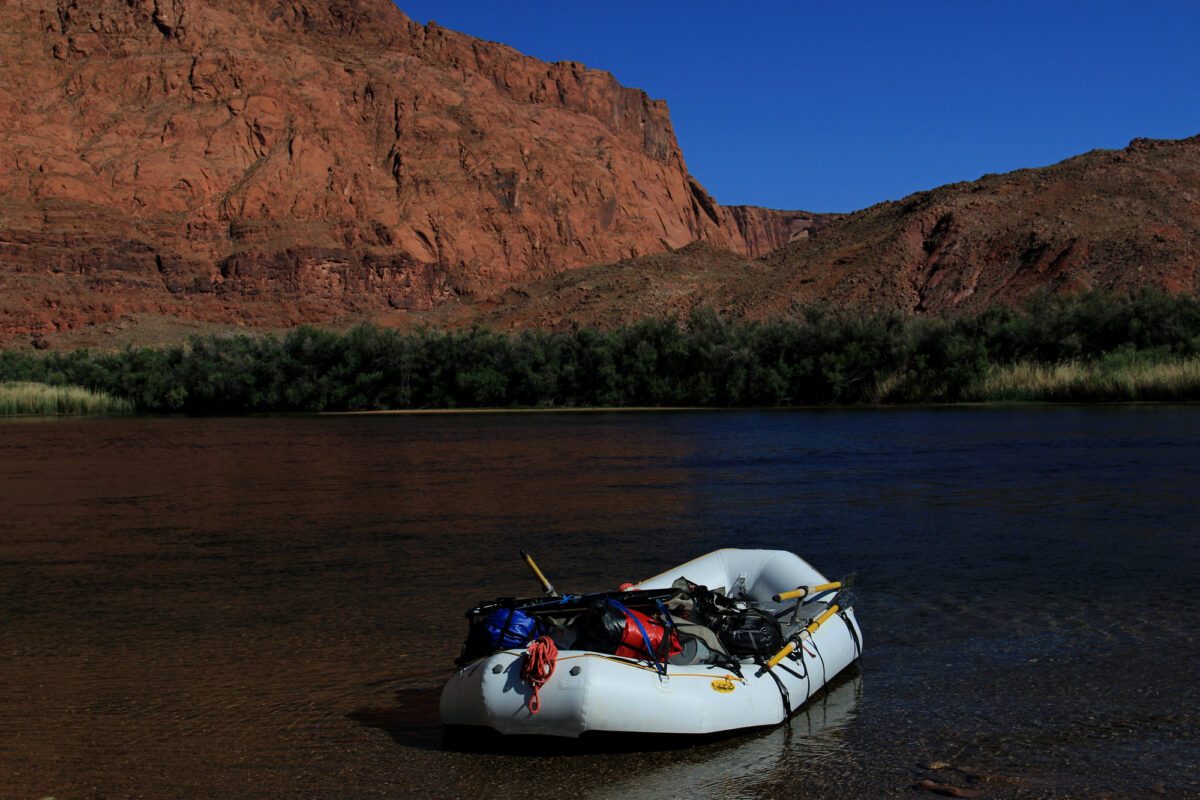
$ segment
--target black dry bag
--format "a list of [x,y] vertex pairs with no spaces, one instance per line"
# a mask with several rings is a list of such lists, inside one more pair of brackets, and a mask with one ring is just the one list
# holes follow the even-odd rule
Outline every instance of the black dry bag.
[[738,656],[751,656],[758,655],[769,657],[778,652],[784,645],[782,630],[777,620],[769,613],[759,609],[749,608],[735,613],[727,618],[719,633],[719,638],[731,654]]

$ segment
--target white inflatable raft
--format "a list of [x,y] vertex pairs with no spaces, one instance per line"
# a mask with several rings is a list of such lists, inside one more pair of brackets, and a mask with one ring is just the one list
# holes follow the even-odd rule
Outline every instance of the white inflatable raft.
[[[696,650],[705,653],[704,641],[722,647],[712,635],[665,663],[657,659],[624,657],[588,649],[570,649],[570,625],[554,634],[565,645],[558,650],[551,675],[537,692],[536,711],[530,711],[534,690],[521,673],[529,656],[524,648],[503,649],[468,661],[455,672],[443,689],[439,708],[444,725],[490,728],[505,734],[535,734],[573,737],[591,731],[679,734],[705,734],[781,723],[862,654],[862,635],[841,582],[833,583],[798,556],[785,551],[725,549],[704,556],[636,585],[646,596],[671,597],[671,587],[692,584],[717,592],[731,607],[759,609],[777,619],[781,636],[771,648],[775,652],[704,659],[695,656]],[[667,602],[670,617],[687,630],[686,610],[676,617],[677,603]],[[626,592],[621,595],[631,606],[637,592]]]

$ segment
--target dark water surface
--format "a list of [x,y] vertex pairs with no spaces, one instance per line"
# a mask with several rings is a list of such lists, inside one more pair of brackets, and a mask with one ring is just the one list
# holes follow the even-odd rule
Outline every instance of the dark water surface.
[[[109,798],[342,797],[835,798],[936,796],[915,787],[922,779],[970,788],[997,797],[1200,797],[1200,591],[1200,407],[1116,407],[669,413],[433,415],[306,418],[5,421],[0,431],[0,798]],[[865,668],[843,679],[788,726],[671,749],[444,751],[435,703],[463,634],[462,612],[480,598],[537,591],[516,551],[527,548],[558,587],[575,591],[611,588],[724,546],[790,548],[831,576],[859,572],[857,613],[865,635]]]

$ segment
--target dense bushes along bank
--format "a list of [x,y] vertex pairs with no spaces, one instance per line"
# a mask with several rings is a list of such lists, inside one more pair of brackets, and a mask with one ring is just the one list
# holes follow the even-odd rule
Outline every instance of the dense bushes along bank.
[[406,333],[366,326],[341,334],[304,326],[281,337],[227,336],[197,337],[186,348],[132,349],[116,353],[0,353],[0,379],[76,385],[130,399],[140,411],[208,413],[486,407],[718,406],[1030,399],[1200,399],[1200,301],[1148,290],[1121,296],[1097,293],[1061,298],[1041,297],[1022,309],[993,308],[978,314],[940,318],[847,314],[812,308],[799,318],[759,323],[732,323],[707,310],[684,320],[650,319],[612,331],[524,332],[508,336],[486,329],[446,332],[424,329]]

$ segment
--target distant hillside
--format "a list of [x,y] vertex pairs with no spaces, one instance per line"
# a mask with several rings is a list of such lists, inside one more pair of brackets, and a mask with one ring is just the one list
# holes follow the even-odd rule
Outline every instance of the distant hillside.
[[1143,286],[1195,293],[1200,259],[1200,136],[1178,141],[1134,140],[1124,151],[1096,150],[1048,167],[987,176],[973,182],[953,184],[860,211],[834,223],[809,240],[789,244],[763,261],[779,279],[773,288],[775,299],[751,291],[743,301],[757,312],[779,307],[779,299],[822,296],[839,305],[936,312],[961,308],[978,309],[993,303],[1016,304],[1040,288],[1059,293],[1100,288],[1120,291]]
[[1060,293],[1092,289],[1122,291],[1144,286],[1195,294],[1200,288],[1200,137],[1177,141],[1136,140],[1122,151],[1096,150],[1049,167],[986,176],[974,182],[953,184],[860,211],[833,221],[755,261],[712,246],[694,245],[675,252],[571,271],[552,279],[521,285],[471,306],[442,308],[433,313],[436,319],[476,321],[499,326],[566,326],[570,321],[604,325],[630,320],[647,313],[681,313],[705,305],[737,318],[760,318],[787,313],[819,301],[835,307],[925,313],[980,309],[994,303],[1017,305],[1039,290]]

